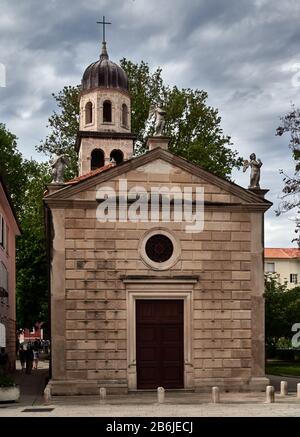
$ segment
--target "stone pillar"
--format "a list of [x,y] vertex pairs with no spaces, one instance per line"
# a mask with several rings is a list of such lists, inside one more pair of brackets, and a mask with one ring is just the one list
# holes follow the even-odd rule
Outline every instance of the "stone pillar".
[[52,380],[64,380],[66,377],[66,339],[65,334],[66,330],[65,293],[65,213],[64,209],[60,209],[52,208],[52,215],[53,230],[52,255],[50,277],[51,303],[51,358]]
[[219,387],[212,387],[212,403],[219,403],[220,401],[220,394]]
[[158,387],[157,390],[157,399],[158,403],[164,403],[165,399],[165,391],[163,387]]
[[287,381],[281,381],[280,386],[280,393],[283,397],[284,396],[288,395],[288,385]]
[[44,390],[44,403],[47,404],[51,403],[51,390],[49,386],[50,385],[47,385]]
[[264,311],[265,307],[264,294],[264,277],[263,254],[264,249],[263,240],[263,212],[253,212],[251,215],[251,307],[252,359],[252,377],[250,383],[250,388],[254,390],[260,390],[265,388],[269,381],[265,376],[265,320]]
[[147,138],[147,144],[149,151],[159,147],[165,150],[168,150],[168,146],[170,138],[171,137],[163,136],[153,136]]
[[106,388],[102,387],[101,387],[99,391],[100,399],[100,403],[105,403],[106,399]]
[[273,386],[267,386],[266,389],[266,403],[274,403],[275,401],[275,390]]
[[300,399],[300,383],[298,383],[297,386],[297,398]]
[[252,193],[256,194],[261,197],[264,198],[265,196],[269,191],[268,189],[253,188],[249,188],[249,191],[254,192]]
[[56,183],[52,183],[47,185],[48,195],[50,195],[55,192],[65,187],[65,184]]

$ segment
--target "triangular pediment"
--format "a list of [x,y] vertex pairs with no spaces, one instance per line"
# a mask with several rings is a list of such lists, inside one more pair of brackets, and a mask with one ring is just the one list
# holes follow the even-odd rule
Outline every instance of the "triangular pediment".
[[76,180],[55,192],[46,196],[45,201],[51,203],[52,200],[95,200],[95,191],[102,185],[114,186],[117,181],[121,179],[127,179],[129,186],[141,185],[149,187],[152,184],[156,185],[183,186],[204,186],[205,200],[210,203],[231,204],[254,204],[267,209],[271,206],[271,203],[258,195],[233,183],[213,174],[194,164],[163,149],[157,148],[139,157],[135,158],[113,167],[109,167],[98,174],[94,174],[83,179],[79,178]]

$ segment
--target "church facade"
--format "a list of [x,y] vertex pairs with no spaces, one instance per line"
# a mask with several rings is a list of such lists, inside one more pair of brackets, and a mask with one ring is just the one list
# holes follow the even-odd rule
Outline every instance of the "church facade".
[[[134,136],[131,132],[131,110],[127,76],[121,68],[109,60],[104,42],[100,59],[88,67],[83,76],[80,103],[80,128],[76,144],[79,162],[79,177],[65,183],[50,184],[44,199],[46,209],[50,260],[51,328],[52,347],[50,388],[53,395],[96,394],[100,387],[106,387],[109,393],[126,393],[130,391],[156,388],[206,390],[216,385],[229,390],[260,390],[266,386],[264,350],[264,319],[263,230],[264,213],[271,205],[260,192],[248,190],[225,180],[169,152],[167,137],[157,136],[149,139],[149,152],[133,158]],[[198,232],[187,232],[187,222],[175,219],[176,201],[169,203],[170,221],[162,213],[163,199],[151,210],[151,196],[146,196],[147,212],[143,219],[128,219],[133,205],[132,192],[150,194],[154,187],[164,193],[175,188],[183,193],[187,186],[192,191],[191,203],[195,209],[197,188],[204,195],[203,226]],[[98,216],[106,203],[107,209],[115,207],[116,212],[109,221]],[[113,193],[109,203],[104,193]]]

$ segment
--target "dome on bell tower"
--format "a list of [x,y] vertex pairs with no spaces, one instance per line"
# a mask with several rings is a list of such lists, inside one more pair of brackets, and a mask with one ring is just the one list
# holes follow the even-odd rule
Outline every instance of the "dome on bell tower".
[[86,69],[83,75],[82,80],[82,91],[85,91],[96,88],[111,88],[123,90],[128,92],[128,80],[127,75],[123,69],[118,65],[110,60],[108,55],[105,40],[102,44],[102,49],[99,60],[89,65]]
[[127,74],[120,66],[110,60],[107,51],[105,39],[105,24],[111,24],[105,22],[105,16],[102,22],[98,22],[103,24],[103,39],[101,52],[99,60],[89,65],[83,75],[79,106],[79,130],[76,143],[76,149],[78,153],[79,175],[81,176],[104,166],[111,161],[118,165],[132,157],[136,137],[131,131],[131,97],[129,91]]

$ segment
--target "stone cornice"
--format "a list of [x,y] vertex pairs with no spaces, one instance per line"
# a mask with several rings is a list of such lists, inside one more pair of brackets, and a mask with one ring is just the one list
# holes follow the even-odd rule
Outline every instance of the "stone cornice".
[[120,88],[109,88],[102,86],[103,87],[98,86],[100,87],[94,87],[87,90],[80,90],[80,96],[79,94],[80,99],[81,97],[95,92],[99,92],[100,94],[109,93],[109,94],[113,93],[118,94],[122,94],[130,98],[131,100],[131,96],[130,92]]
[[[266,211],[269,207],[268,205],[260,203],[244,204],[242,203],[204,202],[204,210],[209,211],[218,211],[222,210],[226,211],[243,212]],[[85,200],[63,199],[57,199],[49,197],[45,197],[44,202],[52,209],[63,209],[67,208],[74,209],[96,209],[100,201],[94,200]],[[149,202],[150,208],[152,204]],[[129,205],[132,202],[128,202]]]
[[89,138],[108,139],[121,139],[135,141],[137,137],[136,135],[130,132],[109,132],[89,131],[79,131],[77,134],[75,146],[75,149],[78,153],[80,146],[82,137],[83,138]]
[[172,276],[174,277],[166,276],[155,276],[135,275],[129,276],[131,275],[127,276],[120,276],[120,279],[125,283],[144,283],[142,284],[149,283],[162,283],[166,284],[183,283],[181,284],[188,283],[197,283],[199,279],[200,278],[196,275],[190,275]]

